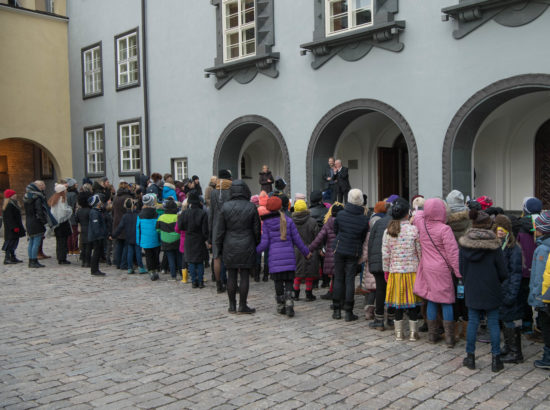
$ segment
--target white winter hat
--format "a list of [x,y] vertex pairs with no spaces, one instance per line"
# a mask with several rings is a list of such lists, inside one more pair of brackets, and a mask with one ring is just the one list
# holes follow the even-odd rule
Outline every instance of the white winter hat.
[[56,183],[54,188],[56,193],[60,193],[65,191],[66,190],[66,186],[63,184],[58,184]]
[[347,197],[348,202],[354,205],[361,206],[363,205],[363,194],[361,190],[357,189],[351,189],[348,194],[348,199]]

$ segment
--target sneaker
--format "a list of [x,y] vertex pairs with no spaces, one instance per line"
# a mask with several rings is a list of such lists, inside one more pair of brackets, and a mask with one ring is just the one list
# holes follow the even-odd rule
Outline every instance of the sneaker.
[[141,274],[145,274],[148,273],[147,269],[144,267],[140,267],[139,269],[139,273]]
[[132,270],[131,268],[127,270],[127,273],[130,274],[134,274],[135,273],[133,269]]
[[97,272],[91,272],[91,275],[96,276],[106,276],[106,274],[105,273],[100,271],[95,271]]

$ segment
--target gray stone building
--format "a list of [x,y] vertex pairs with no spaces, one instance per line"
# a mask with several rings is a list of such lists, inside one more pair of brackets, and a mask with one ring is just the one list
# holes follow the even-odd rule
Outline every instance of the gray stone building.
[[[264,163],[289,182],[292,194],[323,187],[322,174],[329,156],[339,157],[350,170],[350,183],[368,194],[370,204],[388,194],[442,196],[455,187],[470,196],[489,195],[503,208],[519,210],[524,196],[539,195],[550,208],[550,55],[544,41],[550,37],[550,0],[426,0],[421,2],[390,0],[176,0],[150,1],[144,0],[98,1],[74,0],[68,3],[74,171],[77,177],[107,175],[114,181],[141,172],[172,172],[179,178],[197,173],[203,181],[220,168],[230,168],[234,175],[250,180],[252,191],[259,191],[258,173]],[[94,75],[102,80],[99,90],[88,84]],[[100,44],[100,62],[88,51]],[[97,129],[104,143],[99,147]]]

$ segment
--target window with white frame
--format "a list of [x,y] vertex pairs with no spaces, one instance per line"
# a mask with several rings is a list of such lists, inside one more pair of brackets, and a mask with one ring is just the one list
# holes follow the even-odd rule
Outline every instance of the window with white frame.
[[373,0],[326,0],[326,35],[338,34],[347,31],[371,25],[373,24]]
[[141,155],[140,132],[140,122],[132,122],[130,123],[119,124],[119,141],[120,163],[120,173],[134,173],[141,170]]
[[139,61],[138,38],[137,31],[130,32],[116,37],[117,75],[117,87],[120,88],[139,84]]
[[187,158],[177,158],[172,160],[173,167],[172,168],[172,173],[176,181],[182,181],[186,178],[188,178],[188,162]]
[[89,96],[102,93],[102,72],[101,49],[101,45],[96,45],[82,51],[83,81],[84,96]]
[[255,55],[256,51],[256,37],[255,0],[223,0],[222,8],[224,55],[224,62]]
[[104,141],[104,134],[103,127],[98,127],[100,128],[88,129],[85,132],[86,154],[86,173],[89,175],[105,175],[105,164]]

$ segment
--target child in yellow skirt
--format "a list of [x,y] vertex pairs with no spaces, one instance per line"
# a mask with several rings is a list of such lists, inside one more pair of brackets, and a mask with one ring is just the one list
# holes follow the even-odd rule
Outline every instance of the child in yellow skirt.
[[392,220],[385,231],[383,237],[382,253],[383,259],[383,268],[388,277],[385,304],[387,308],[392,307],[396,309],[395,318],[395,334],[397,342],[403,340],[403,314],[406,309],[409,320],[410,335],[409,340],[413,341],[418,340],[417,316],[419,312],[420,300],[413,292],[417,269],[421,254],[418,229],[409,223],[409,202],[402,198],[398,198],[394,203],[391,209]]

